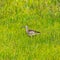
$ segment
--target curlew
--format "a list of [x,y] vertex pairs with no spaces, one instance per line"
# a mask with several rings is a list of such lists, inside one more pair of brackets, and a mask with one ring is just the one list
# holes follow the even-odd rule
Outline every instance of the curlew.
[[28,29],[28,26],[26,24],[25,29],[26,27],[26,32],[28,35],[29,36],[33,36],[41,33],[39,32],[34,30]]

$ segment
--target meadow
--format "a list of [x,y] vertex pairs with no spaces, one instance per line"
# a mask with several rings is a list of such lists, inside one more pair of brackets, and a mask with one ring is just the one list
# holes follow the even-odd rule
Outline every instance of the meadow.
[[[58,0],[0,0],[0,60],[60,60],[60,1]],[[28,25],[29,29],[32,29],[40,32],[40,34],[32,37],[30,37],[26,34],[25,30],[26,29],[21,27],[27,25]]]

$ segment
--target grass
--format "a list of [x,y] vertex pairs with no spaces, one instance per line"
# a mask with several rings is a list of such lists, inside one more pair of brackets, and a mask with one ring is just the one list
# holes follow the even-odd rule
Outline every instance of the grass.
[[[60,1],[58,0],[45,0],[47,1],[43,0],[0,0],[0,60],[60,60],[60,7],[59,5]],[[28,25],[30,29],[33,29],[38,31],[42,33],[41,34],[33,37],[28,37],[28,35],[26,33],[24,28],[20,28],[23,26],[26,26],[24,25]]]

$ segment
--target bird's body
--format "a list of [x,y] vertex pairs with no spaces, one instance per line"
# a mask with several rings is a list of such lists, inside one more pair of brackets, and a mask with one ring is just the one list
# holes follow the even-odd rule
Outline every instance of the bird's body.
[[28,30],[28,32],[27,32],[29,36],[31,36],[41,33],[33,30],[32,30]]
[[34,30],[29,30],[27,25],[26,27],[25,25],[26,31],[26,32],[29,36],[33,36],[40,33],[41,32],[38,32]]

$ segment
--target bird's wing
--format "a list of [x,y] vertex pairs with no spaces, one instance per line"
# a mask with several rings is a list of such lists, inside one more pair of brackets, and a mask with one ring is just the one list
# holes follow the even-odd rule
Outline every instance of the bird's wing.
[[40,32],[33,30],[29,30],[29,31],[37,33],[41,33]]

